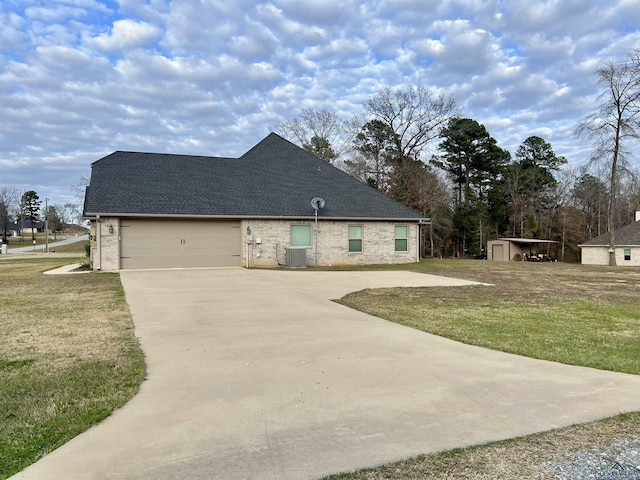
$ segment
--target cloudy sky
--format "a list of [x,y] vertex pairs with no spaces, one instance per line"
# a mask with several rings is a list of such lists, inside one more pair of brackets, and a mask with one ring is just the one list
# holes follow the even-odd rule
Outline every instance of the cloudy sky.
[[589,149],[573,135],[575,124],[593,109],[598,88],[592,71],[604,61],[623,58],[631,48],[640,47],[640,3],[636,0],[368,0],[364,2],[345,0],[1,0],[0,9],[0,91],[2,107],[0,118],[0,185],[34,191],[54,205],[75,200],[70,188],[90,172],[90,163],[117,149],[222,156],[240,156],[282,121],[298,117],[300,108],[327,109],[346,120],[356,113],[365,100],[383,88],[420,85],[455,95],[464,115],[484,124],[502,147],[512,151],[531,134],[541,136],[574,165],[584,164]]

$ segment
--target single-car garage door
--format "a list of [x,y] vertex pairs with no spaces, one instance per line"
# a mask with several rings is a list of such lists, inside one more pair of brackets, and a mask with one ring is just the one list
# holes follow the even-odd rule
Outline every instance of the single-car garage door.
[[240,266],[242,244],[239,221],[203,220],[162,220],[122,219],[120,226],[121,269],[170,268]]

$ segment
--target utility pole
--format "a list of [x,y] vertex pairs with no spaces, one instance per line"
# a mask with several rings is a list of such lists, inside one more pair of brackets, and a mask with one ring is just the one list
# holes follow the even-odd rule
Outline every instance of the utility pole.
[[49,253],[49,246],[48,237],[49,227],[49,223],[48,219],[49,219],[48,198],[45,198],[45,234],[46,252]]

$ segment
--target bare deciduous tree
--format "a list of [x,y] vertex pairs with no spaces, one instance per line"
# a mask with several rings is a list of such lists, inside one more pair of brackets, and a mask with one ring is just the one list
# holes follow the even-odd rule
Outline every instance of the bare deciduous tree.
[[78,200],[81,204],[83,203],[86,191],[87,186],[89,186],[90,182],[90,177],[86,175],[82,175],[79,180],[78,184],[71,186],[70,189],[74,194]]
[[608,186],[598,177],[589,173],[584,168],[574,181],[573,188],[571,194],[571,204],[582,217],[582,224],[585,230],[586,240],[589,240],[602,234],[604,225],[606,225],[606,211],[608,200]]
[[62,216],[64,223],[70,224],[75,223],[80,224],[81,222],[82,211],[78,203],[69,202],[64,204],[61,208]]
[[2,237],[2,243],[6,243],[8,226],[12,220],[12,212],[16,212],[18,208],[18,199],[20,198],[18,189],[13,187],[0,187],[0,225]]
[[[339,119],[336,114],[325,109],[318,110],[307,108],[302,108],[299,118],[288,120],[274,127],[274,131],[283,137],[293,142],[326,161],[331,162],[340,156],[349,140],[349,130],[345,122]],[[321,144],[324,148],[317,148]]]
[[370,120],[378,120],[385,124],[394,134],[394,142],[401,158],[416,160],[423,160],[422,156],[430,142],[439,136],[441,130],[451,118],[459,114],[453,95],[435,94],[429,89],[421,86],[410,86],[403,90],[384,89],[366,102],[363,108],[363,116]]
[[617,195],[620,170],[625,168],[629,140],[637,139],[640,133],[640,50],[633,50],[627,58],[618,62],[610,61],[595,71],[599,83],[603,88],[603,92],[599,97],[599,103],[597,109],[583,120],[577,127],[576,132],[582,137],[594,142],[595,148],[593,156],[596,159],[604,156],[609,162],[609,195],[607,211],[610,236],[609,257],[609,265],[616,265],[615,252],[616,241],[615,237],[616,223],[614,214],[617,209]]

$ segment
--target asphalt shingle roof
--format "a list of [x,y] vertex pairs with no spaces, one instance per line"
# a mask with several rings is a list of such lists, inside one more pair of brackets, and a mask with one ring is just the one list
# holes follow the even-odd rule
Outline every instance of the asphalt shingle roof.
[[419,220],[422,216],[275,134],[271,134],[239,158],[226,158],[117,151],[93,163],[90,184],[85,195],[84,216],[123,214],[134,215],[265,217],[308,217],[314,214],[310,199],[321,196],[327,204],[320,212],[320,217],[341,218],[369,218]]
[[[615,234],[617,246],[640,246],[640,221],[638,221],[616,230]],[[610,233],[609,232],[594,238],[580,245],[590,247],[594,246],[597,247],[604,246],[608,247],[610,243]]]

